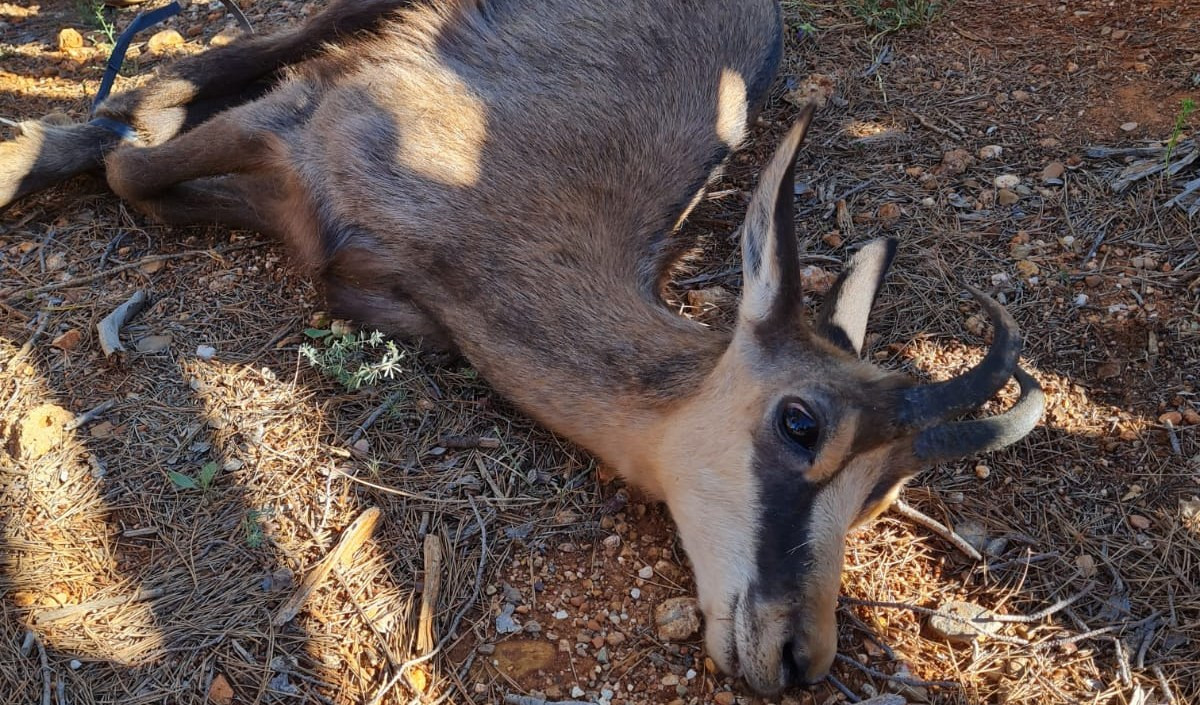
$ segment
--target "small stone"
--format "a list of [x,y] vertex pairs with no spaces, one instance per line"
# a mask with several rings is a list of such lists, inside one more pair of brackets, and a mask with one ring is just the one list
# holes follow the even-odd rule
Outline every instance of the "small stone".
[[569,615],[566,610],[559,609],[561,610],[556,611],[553,615],[556,620],[563,620],[567,619]]
[[623,632],[612,630],[605,638],[605,642],[610,646],[616,646],[624,642],[627,638]]
[[1011,206],[1016,204],[1020,200],[1020,196],[1014,191],[1007,189],[1000,189],[997,193],[996,197],[997,203],[1003,206]]
[[141,265],[137,268],[145,274],[150,275],[158,272],[164,267],[165,262],[161,260],[152,260]]
[[630,591],[631,598],[635,600],[639,600],[641,596],[641,591],[638,587],[633,587]]
[[843,244],[843,239],[839,231],[834,230],[822,236],[822,241],[828,246],[835,249],[839,247]]
[[1029,260],[1021,260],[1016,263],[1016,268],[1021,275],[1026,278],[1036,276],[1040,273],[1040,270],[1036,264]]
[[1164,425],[1169,424],[1177,427],[1181,425],[1183,421],[1183,415],[1179,412],[1175,411],[1171,411],[1162,414],[1158,417],[1158,421]]
[[234,697],[234,692],[227,679],[221,674],[216,674],[210,684],[208,694],[208,700],[215,705],[231,705]]
[[900,206],[895,203],[885,203],[878,208],[877,215],[877,219],[885,223],[891,223],[897,221],[902,214]]
[[576,685],[572,687],[571,692],[571,697],[576,698],[580,698],[585,695],[585,691],[580,687]]
[[605,664],[609,663],[609,655],[607,647],[600,647],[596,654],[596,659],[598,663]]
[[212,360],[216,353],[216,349],[214,347],[207,345],[199,345],[196,350],[196,356],[203,360]]
[[73,28],[68,27],[59,31],[57,40],[59,51],[67,51],[73,49],[81,49],[84,45],[84,38],[78,31]]
[[168,335],[150,335],[142,338],[135,342],[134,347],[137,352],[150,354],[164,351],[172,344],[172,338]]
[[664,601],[655,607],[655,621],[659,638],[664,641],[675,642],[683,641],[692,638],[700,629],[701,623],[699,607],[696,599],[689,597],[676,597]]
[[988,539],[986,527],[978,521],[966,519],[954,526],[954,531],[969,544],[977,550],[982,551],[986,546]]
[[1182,413],[1185,424],[1191,426],[1196,425],[1200,425],[1200,413],[1193,409],[1189,408]]
[[1079,307],[1087,305],[1089,298],[1087,294],[1080,293],[1076,296],[1074,300],[1074,304]]
[[672,687],[679,684],[679,677],[674,674],[668,674],[662,678],[661,681],[662,686],[667,687]]
[[1140,125],[1136,122],[1130,121],[1131,122],[1126,122],[1120,125],[1120,129],[1125,132],[1131,132],[1137,129]]
[[[929,621],[929,628],[941,637],[951,642],[968,643],[977,639],[982,634],[995,634],[999,629],[1002,623],[979,618],[990,616],[988,610],[977,604],[961,601],[953,601],[944,604],[938,609],[939,614],[933,615]],[[953,619],[946,616],[950,615]]]
[[713,698],[716,705],[734,705],[736,701],[734,693],[727,691],[722,691],[714,694]]
[[71,670],[79,670],[83,664],[77,659],[73,659],[69,662],[69,666]]
[[621,545],[621,539],[619,535],[615,534],[611,534],[602,540],[602,545],[607,549],[613,550],[617,548]]
[[229,45],[242,35],[241,30],[235,27],[228,27],[215,34],[209,41],[210,46],[215,47],[220,47]]
[[1043,170],[1041,177],[1043,183],[1057,182],[1061,178],[1065,172],[1065,167],[1061,162],[1055,161],[1048,164]]
[[1028,102],[1032,96],[1029,92],[1022,90],[1013,90],[1011,94],[1012,99],[1017,102]]
[[1127,30],[1121,29],[1113,29],[1111,33],[1110,38],[1115,41],[1119,41],[1124,39],[1128,34]]
[[516,633],[521,631],[521,625],[512,617],[515,610],[514,604],[508,603],[503,606],[501,613],[497,616],[495,621],[496,631],[501,634]]
[[990,468],[986,465],[980,464],[975,467],[975,473],[978,479],[987,479],[990,475]]
[[73,328],[59,335],[51,342],[51,346],[60,350],[67,351],[74,349],[79,343],[82,337],[82,333],[78,328]]
[[639,578],[645,579],[649,579],[653,577],[653,569],[650,565],[646,565],[639,569],[637,574]]
[[1004,149],[999,145],[987,145],[979,149],[978,155],[981,160],[987,160],[996,159],[1000,157]]
[[179,32],[173,29],[165,29],[151,36],[147,43],[147,48],[151,54],[157,56],[170,52],[184,44],[184,38]]
[[363,438],[355,442],[352,447],[360,453],[366,453],[370,451],[370,444],[367,439]]
[[998,189],[1012,189],[1019,185],[1021,181],[1019,177],[1013,174],[1003,174],[996,176],[993,180],[994,186]]
[[1098,572],[1095,560],[1091,555],[1086,554],[1082,554],[1075,559],[1076,566],[1080,570],[1081,577],[1088,578],[1094,577]]
[[1150,528],[1151,522],[1148,518],[1142,515],[1132,514],[1127,518],[1129,523],[1135,530],[1144,531]]
[[960,174],[966,171],[974,161],[973,157],[965,150],[961,149],[948,150],[943,154],[942,161],[935,169],[935,173],[942,175],[952,176]]

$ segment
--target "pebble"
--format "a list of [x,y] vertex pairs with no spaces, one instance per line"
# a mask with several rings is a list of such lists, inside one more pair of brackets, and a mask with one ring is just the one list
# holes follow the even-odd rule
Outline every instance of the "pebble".
[[987,465],[980,464],[975,467],[975,473],[978,479],[987,479],[990,475],[990,469]]
[[1136,122],[1130,121],[1131,122],[1126,122],[1120,125],[1120,129],[1125,132],[1131,132],[1137,129],[1140,125]]
[[1189,408],[1183,412],[1183,419],[1186,424],[1190,426],[1195,425],[1200,425],[1200,413],[1193,409]]
[[713,699],[716,705],[734,705],[736,698],[732,692],[728,691],[723,691],[714,694]]
[[[994,634],[999,630],[1001,623],[994,621],[975,620],[989,614],[988,610],[980,605],[963,601],[951,601],[940,606],[939,612],[956,617],[951,619],[941,614],[932,615],[928,625],[935,633],[951,642],[969,643],[977,639],[981,633]],[[965,624],[963,620],[970,622],[972,626]]]
[[1058,182],[1065,172],[1065,167],[1061,162],[1055,161],[1050,163],[1044,168],[1041,176],[1043,183]]
[[556,611],[553,615],[556,620],[563,620],[567,619],[569,615],[566,610],[559,609],[561,610]]
[[585,695],[585,691],[577,685],[572,687],[571,693],[571,697],[576,698],[580,698]]
[[1183,415],[1177,411],[1172,411],[1161,414],[1158,418],[1158,421],[1163,424],[1170,424],[1177,427],[1181,425],[1183,421]]
[[69,666],[71,670],[79,670],[83,664],[77,659],[73,659],[69,662]]
[[1010,206],[1015,204],[1020,200],[1020,196],[1016,192],[1009,189],[1001,189],[997,192],[996,199],[997,203],[1003,206]]
[[172,338],[168,335],[150,335],[137,340],[134,345],[135,350],[141,353],[156,353],[167,349],[172,344]]
[[994,186],[998,189],[1010,189],[1014,188],[1020,184],[1020,178],[1013,174],[1003,174],[995,177],[993,181]]
[[79,329],[73,328],[59,335],[51,342],[51,346],[60,350],[68,351],[76,347],[82,338],[82,334]]
[[164,54],[184,44],[184,38],[179,32],[173,29],[165,29],[151,36],[147,43],[147,47],[151,54],[156,56]]
[[59,51],[66,51],[72,49],[78,49],[84,47],[84,38],[78,31],[73,28],[68,27],[59,31],[57,40]]
[[196,356],[203,360],[210,360],[216,355],[216,351],[215,347],[207,345],[199,345],[196,349]]
[[641,596],[641,589],[635,587],[630,590],[630,594],[633,600],[639,600]]
[[656,606],[654,616],[659,638],[664,641],[676,642],[691,639],[700,629],[701,623],[699,607],[696,599],[689,597],[677,597],[666,600]]
[[1150,528],[1151,522],[1147,517],[1136,514],[1131,514],[1128,518],[1129,523],[1135,530],[1144,531]]
[[1003,152],[1003,148],[999,145],[987,145],[979,149],[978,157],[982,160],[987,160],[999,158]]
[[1074,301],[1075,305],[1081,307],[1087,305],[1089,298],[1087,294],[1080,293],[1075,297]]
[[214,47],[226,46],[239,38],[242,34],[241,30],[235,27],[229,27],[220,31],[209,40],[210,45]]
[[637,574],[639,578],[645,579],[649,579],[653,577],[653,569],[650,565],[646,565],[639,569]]

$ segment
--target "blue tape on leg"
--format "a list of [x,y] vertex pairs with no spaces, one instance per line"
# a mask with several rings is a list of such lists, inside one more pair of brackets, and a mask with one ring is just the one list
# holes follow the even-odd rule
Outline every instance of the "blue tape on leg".
[[178,1],[174,0],[167,5],[149,12],[139,14],[118,38],[108,60],[96,97],[93,102],[91,111],[93,115],[97,107],[109,94],[116,76],[122,65],[129,46],[135,34],[144,29],[159,23],[181,12],[182,8]]

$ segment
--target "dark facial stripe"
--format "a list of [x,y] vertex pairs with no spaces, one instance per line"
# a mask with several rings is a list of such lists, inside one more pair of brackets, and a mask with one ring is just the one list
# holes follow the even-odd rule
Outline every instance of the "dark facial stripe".
[[810,536],[810,517],[814,500],[821,486],[805,480],[797,467],[798,458],[775,433],[773,427],[767,427],[755,441],[752,470],[759,489],[759,500],[762,511],[758,528],[756,555],[757,577],[751,588],[754,599],[777,599],[795,597],[800,580],[812,564],[812,553],[808,543]]

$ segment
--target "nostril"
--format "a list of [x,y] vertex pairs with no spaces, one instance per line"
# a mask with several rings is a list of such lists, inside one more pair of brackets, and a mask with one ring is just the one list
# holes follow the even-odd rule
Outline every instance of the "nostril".
[[781,656],[781,680],[784,687],[804,684],[809,667],[809,661],[802,651],[798,649],[794,641],[789,641],[784,644]]

